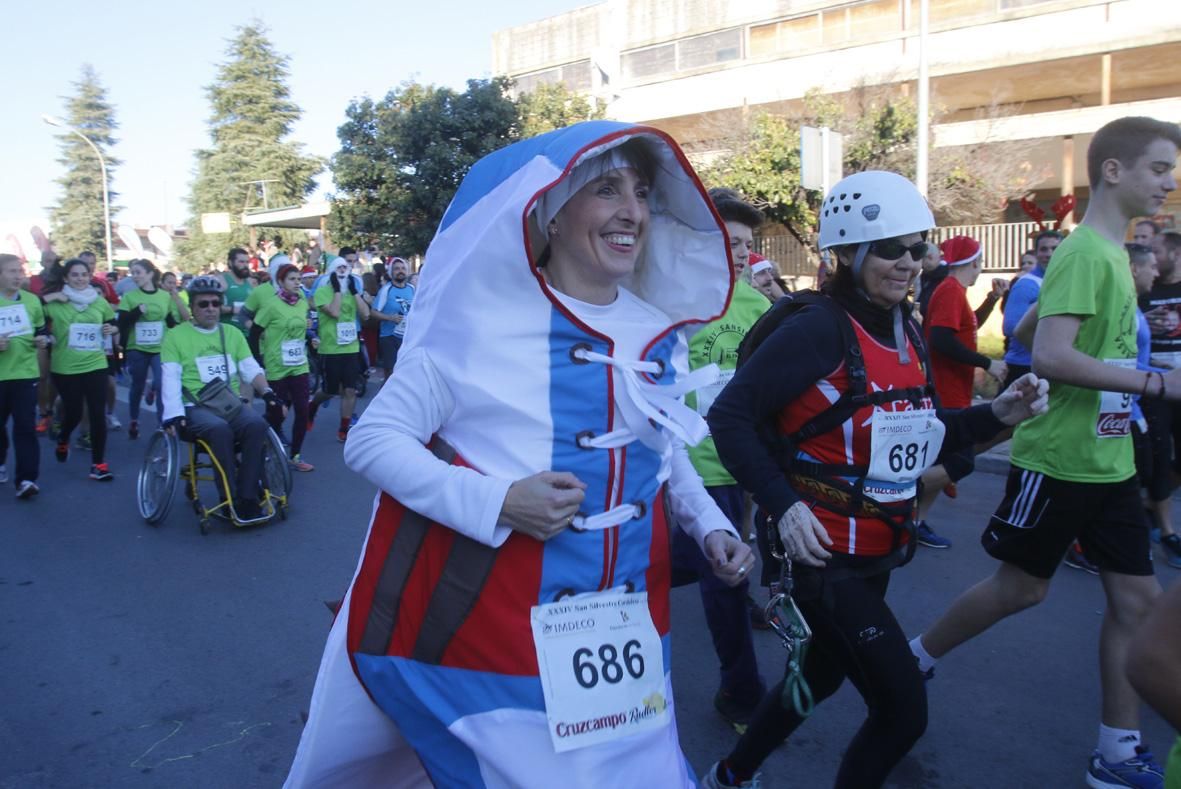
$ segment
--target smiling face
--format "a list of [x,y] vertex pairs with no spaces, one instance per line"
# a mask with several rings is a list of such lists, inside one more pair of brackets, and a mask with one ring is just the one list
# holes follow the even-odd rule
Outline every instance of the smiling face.
[[406,262],[399,258],[395,258],[390,265],[389,273],[393,282],[399,286],[404,285],[409,275],[408,268]]
[[595,303],[613,302],[619,282],[633,273],[641,251],[650,216],[647,181],[634,168],[622,168],[609,171],[588,183],[564,204],[549,227],[551,257],[548,265],[554,286],[575,298]]
[[90,287],[90,270],[84,262],[77,262],[70,266],[66,273],[66,281],[68,285],[76,290],[82,290]]
[[[872,303],[880,307],[888,308],[900,303],[905,298],[914,279],[921,270],[921,260],[915,260],[909,252],[905,252],[895,260],[886,260],[870,252],[866,256],[861,271],[862,287]],[[897,237],[897,241],[908,248],[924,240],[918,232]]]
[[129,271],[132,279],[141,290],[149,290],[152,286],[152,275],[145,267],[138,265],[132,265]]
[[1048,264],[1054,252],[1061,242],[1060,237],[1047,235],[1039,239],[1035,249],[1037,261],[1037,265],[1044,270]]
[[1178,153],[1177,147],[1170,140],[1159,138],[1151,143],[1132,165],[1126,166],[1116,160],[1105,161],[1105,167],[1116,164],[1117,180],[1115,184],[1120,203],[1128,214],[1153,216],[1158,213],[1170,193],[1178,187],[1173,173]]

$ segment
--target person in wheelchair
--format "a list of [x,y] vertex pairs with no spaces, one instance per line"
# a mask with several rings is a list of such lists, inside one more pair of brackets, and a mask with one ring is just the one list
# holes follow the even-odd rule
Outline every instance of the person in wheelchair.
[[[268,385],[264,371],[254,359],[241,332],[227,331],[219,321],[225,286],[221,278],[199,275],[188,287],[193,321],[178,326],[167,334],[161,351],[163,414],[165,428],[175,434],[179,428],[182,438],[200,438],[207,444],[234,490],[220,492],[231,499],[238,522],[247,523],[265,520],[270,517],[260,506],[260,490],[268,425],[264,418],[239,400],[239,378],[251,384],[269,408],[282,412],[282,405]],[[241,459],[235,463],[234,444],[240,445]]]

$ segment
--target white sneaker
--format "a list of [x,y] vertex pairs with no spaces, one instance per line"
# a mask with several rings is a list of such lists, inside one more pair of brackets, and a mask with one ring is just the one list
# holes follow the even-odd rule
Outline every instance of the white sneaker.
[[6,465],[0,464],[0,484],[7,482],[9,478],[7,470]]
[[39,488],[36,483],[30,480],[24,480],[19,485],[16,492],[17,499],[27,499],[31,498],[39,493]]
[[736,784],[725,783],[717,778],[718,763],[715,763],[701,778],[699,784],[700,789],[761,789],[762,785],[761,778],[761,773],[756,773],[750,781],[740,782]]
[[108,429],[113,430],[121,430],[123,426],[114,413],[108,413],[106,416],[106,421]]

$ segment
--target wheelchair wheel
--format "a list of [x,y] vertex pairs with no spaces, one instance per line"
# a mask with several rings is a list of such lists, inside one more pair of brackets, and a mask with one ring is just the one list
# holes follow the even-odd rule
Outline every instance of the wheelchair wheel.
[[149,440],[144,460],[137,479],[137,497],[139,512],[148,524],[156,525],[166,517],[174,496],[177,478],[179,474],[179,441],[162,430],[157,430]]
[[268,427],[267,436],[267,445],[264,458],[264,481],[273,496],[289,498],[293,487],[293,473],[287,458],[286,450],[274,430]]

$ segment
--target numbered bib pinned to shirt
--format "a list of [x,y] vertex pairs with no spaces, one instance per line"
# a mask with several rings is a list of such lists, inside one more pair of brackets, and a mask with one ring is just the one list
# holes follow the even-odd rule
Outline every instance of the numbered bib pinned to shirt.
[[25,304],[18,304],[0,307],[0,335],[9,336],[19,336],[33,334],[33,328]]
[[337,324],[336,333],[336,341],[338,346],[345,346],[351,344],[357,340],[357,328],[355,323],[351,322],[341,322]]
[[283,366],[291,367],[300,366],[306,363],[306,345],[304,340],[301,339],[283,340],[280,347],[281,359]]
[[69,331],[67,347],[72,350],[86,352],[98,352],[103,350],[103,337],[100,323],[71,323]]
[[[236,363],[222,354],[213,355],[197,357],[195,361],[199,378],[204,385],[216,379],[229,382],[232,374],[236,373]],[[225,367],[228,359],[229,368]]]
[[531,623],[550,736],[557,753],[595,745],[668,725],[671,719],[667,699],[662,644],[650,614],[647,593],[602,592],[580,595],[531,608]]
[[[1095,429],[1097,438],[1120,438],[1130,434],[1132,404],[1135,396],[1128,393],[1101,391]],[[1126,369],[1136,369],[1137,363],[1135,359],[1105,359],[1103,363]]]
[[137,345],[144,346],[154,346],[159,345],[163,342],[164,326],[164,321],[141,321],[135,323],[135,341]]
[[865,484],[865,494],[876,500],[885,503],[907,500],[916,496],[917,481],[922,474],[935,463],[941,449],[946,427],[936,416],[934,409],[926,408],[891,411],[878,407],[874,409],[871,425],[871,443],[869,472]]

